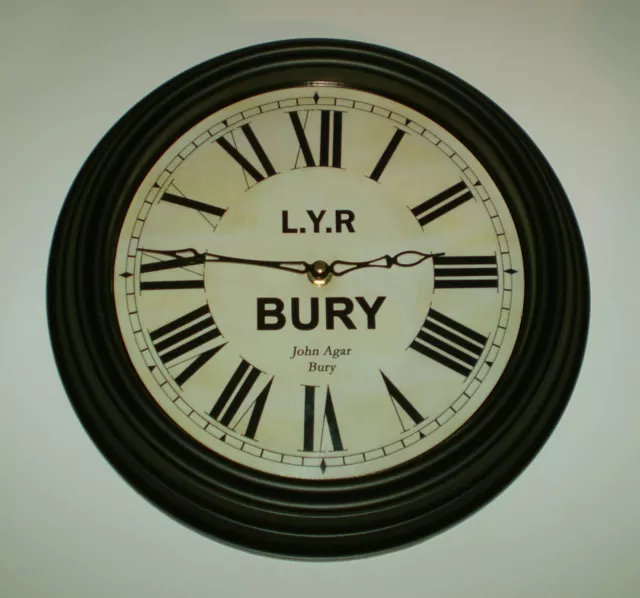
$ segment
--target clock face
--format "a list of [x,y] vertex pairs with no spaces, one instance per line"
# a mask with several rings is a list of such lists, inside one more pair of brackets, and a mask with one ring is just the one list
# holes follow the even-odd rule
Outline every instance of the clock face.
[[[151,396],[183,431],[209,449],[237,463],[267,473],[296,478],[349,478],[381,471],[421,455],[451,435],[484,403],[512,355],[521,319],[525,288],[520,242],[507,203],[478,158],[452,134],[425,115],[377,94],[323,83],[276,90],[246,98],[204,118],[173,143],[149,171],[131,201],[118,238],[113,281],[119,326],[131,361]],[[311,265],[319,261],[335,267],[329,278],[316,277],[293,266],[296,261]],[[276,267],[286,261],[293,270]]]
[[69,398],[87,432],[112,465],[138,492],[181,523],[233,546],[270,555],[320,559],[362,556],[411,544],[466,518],[511,483],[533,458],[557,424],[576,382],[585,348],[589,308],[588,275],[580,234],[567,197],[543,155],[518,125],[479,91],[431,64],[379,46],[336,40],[291,40],[242,49],[193,67],[150,93],[117,122],[84,163],[64,203],[52,245],[48,277],[48,312],[53,352]]

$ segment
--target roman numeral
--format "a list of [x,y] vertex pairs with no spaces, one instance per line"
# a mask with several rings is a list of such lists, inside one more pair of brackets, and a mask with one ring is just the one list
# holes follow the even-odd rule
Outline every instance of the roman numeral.
[[420,413],[398,389],[382,371],[380,371],[387,390],[393,402],[396,413],[405,432],[411,427],[404,424],[407,417],[416,425],[424,421],[424,417]]
[[[333,403],[329,388],[327,386],[326,399],[323,406],[319,409],[316,400],[316,386],[305,386],[304,425],[303,450],[311,452],[325,450],[325,431],[328,431],[329,441],[333,451],[342,451],[344,449]],[[319,438],[316,429],[316,414],[319,410],[322,413]]]
[[369,178],[370,178],[378,183],[381,176],[398,147],[406,132],[399,129],[397,129],[372,172]]
[[498,288],[498,270],[496,256],[437,256],[433,258],[434,266],[435,289],[462,288]]
[[488,339],[484,336],[435,310],[431,308],[419,333],[409,347],[460,374],[467,377],[476,365],[483,351]]
[[[143,262],[140,266],[140,290],[172,290],[195,289],[204,289],[204,254],[194,254],[194,252],[185,252],[184,256],[177,252],[165,252],[149,250],[141,250]],[[152,273],[173,270],[175,279],[162,278]]]
[[207,306],[205,305],[188,313],[149,333],[150,338],[162,362],[173,371],[187,364],[174,379],[181,387],[217,353],[224,345],[211,346],[209,342],[222,336]]
[[201,213],[209,214],[218,217],[222,217],[227,210],[222,208],[191,199],[169,192],[165,192],[160,200],[162,201],[176,205],[195,210]]
[[410,209],[419,222],[422,227],[440,217],[474,197],[464,182],[461,181],[415,207]]
[[243,170],[253,178],[256,183],[276,174],[277,173],[259,141],[249,123],[240,126],[241,130],[263,169],[263,173],[233,144],[224,137],[217,138],[217,142],[220,147],[243,168]]
[[[252,392],[256,383],[262,372],[243,359],[236,369],[209,413],[211,417],[217,420],[222,424],[234,430],[246,421],[247,425],[243,435],[254,440],[263,413],[273,380],[272,377],[262,389],[254,400],[248,398]],[[246,406],[243,411],[239,413],[244,404]]]
[[[308,168],[317,166],[341,168],[343,119],[343,113],[335,110],[305,111],[305,125],[300,118],[300,111],[288,112],[299,144],[299,149]],[[314,157],[309,140],[305,131],[305,126],[312,114],[317,115],[319,111],[320,117],[320,125],[318,162]]]

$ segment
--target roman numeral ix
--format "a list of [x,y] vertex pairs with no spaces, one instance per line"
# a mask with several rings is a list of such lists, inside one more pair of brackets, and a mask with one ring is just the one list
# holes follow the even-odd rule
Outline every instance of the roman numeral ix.
[[[140,291],[160,290],[204,289],[204,255],[185,252],[183,256],[178,252],[146,250],[141,250],[143,262],[140,266]],[[155,272],[172,271],[174,278],[170,279],[154,274]]]
[[467,377],[476,365],[483,351],[488,338],[431,308],[420,331],[409,347],[433,360],[462,375]]

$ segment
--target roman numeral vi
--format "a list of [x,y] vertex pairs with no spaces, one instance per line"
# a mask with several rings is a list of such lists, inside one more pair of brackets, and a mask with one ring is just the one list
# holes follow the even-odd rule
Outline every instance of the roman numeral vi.
[[[316,386],[305,386],[303,450],[311,452],[324,450],[325,442],[325,431],[328,431],[328,439],[333,451],[340,451],[344,450],[335,410],[329,387],[327,387],[326,398],[323,406],[318,409],[316,402]],[[320,435],[317,434],[316,423],[316,414],[319,411],[321,415]]]

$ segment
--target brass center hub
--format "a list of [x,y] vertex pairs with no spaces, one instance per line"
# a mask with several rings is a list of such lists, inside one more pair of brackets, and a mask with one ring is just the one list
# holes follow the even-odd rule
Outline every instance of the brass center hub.
[[329,269],[329,265],[325,261],[317,260],[312,264],[311,269],[308,273],[308,279],[316,286],[320,287],[325,285],[332,279],[332,275]]

